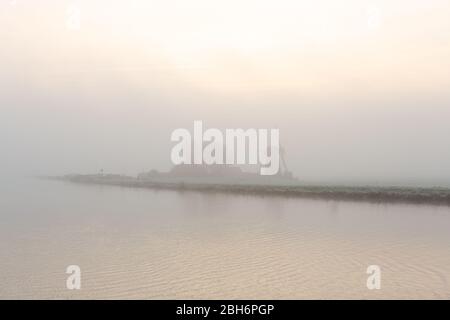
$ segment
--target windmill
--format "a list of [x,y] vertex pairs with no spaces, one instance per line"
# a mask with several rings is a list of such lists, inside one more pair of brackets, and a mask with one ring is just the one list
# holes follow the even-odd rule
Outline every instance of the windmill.
[[[281,162],[281,171],[280,169],[279,175],[281,175],[285,177],[292,178],[293,176],[292,172],[288,169],[285,157],[285,152],[286,154],[284,147],[280,144],[279,148],[278,149],[279,155]],[[271,154],[271,147],[268,147],[268,154]],[[274,150],[275,152],[277,151],[275,150]]]

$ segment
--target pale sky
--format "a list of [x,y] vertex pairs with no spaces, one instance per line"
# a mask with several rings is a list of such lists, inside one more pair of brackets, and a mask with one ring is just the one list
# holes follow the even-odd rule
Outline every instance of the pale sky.
[[191,128],[194,120],[203,120],[206,126],[223,128],[278,127],[287,152],[288,164],[297,176],[306,180],[346,181],[350,180],[373,181],[450,181],[450,2],[446,0],[312,1],[288,0],[156,0],[152,1],[82,0],[77,1],[45,0],[0,0],[0,144],[3,153],[0,172],[50,173],[95,172],[101,169],[132,174],[151,168],[166,169],[170,167],[170,131],[180,127]]

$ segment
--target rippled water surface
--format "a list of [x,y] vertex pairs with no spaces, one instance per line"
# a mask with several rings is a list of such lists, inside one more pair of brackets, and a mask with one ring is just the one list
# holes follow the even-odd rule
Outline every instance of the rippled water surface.
[[[223,298],[227,299],[244,298],[290,299],[303,298],[450,298],[450,207],[391,204],[376,204],[249,196],[129,189],[116,187],[76,185],[62,182],[25,179],[3,182],[0,187],[0,298],[114,298]],[[82,272],[82,288],[78,291],[66,290],[67,265],[80,265]],[[366,269],[370,265],[380,265],[382,273],[380,290],[368,290]]]

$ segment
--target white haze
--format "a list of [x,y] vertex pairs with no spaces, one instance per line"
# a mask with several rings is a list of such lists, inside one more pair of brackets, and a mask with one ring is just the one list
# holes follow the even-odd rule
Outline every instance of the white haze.
[[[109,6],[102,1],[78,1],[84,19],[80,31],[67,30],[64,19],[69,1],[18,1],[0,1],[0,173],[4,176],[79,173],[95,173],[102,169],[108,172],[132,174],[151,169],[166,170],[170,169],[171,132],[178,127],[192,130],[194,120],[202,120],[206,127],[229,128],[279,128],[281,142],[286,151],[287,164],[296,176],[305,182],[434,185],[450,186],[450,92],[449,88],[450,42],[449,11],[446,2],[430,0],[425,9],[416,1],[366,2],[355,9],[356,2],[348,0],[349,16],[357,20],[358,14],[371,4],[379,5],[386,14],[378,33],[347,34],[358,26],[339,24],[344,18],[341,11],[329,34],[311,32],[297,47],[286,40],[275,42],[278,50],[272,50],[271,42],[260,41],[251,47],[246,46],[250,40],[230,41],[203,47],[209,36],[200,37],[199,47],[184,45],[181,37],[174,39],[175,31],[191,26],[194,22],[181,19],[178,11],[161,10],[166,15],[151,26],[145,24],[145,11],[136,10],[143,2],[113,1]],[[138,11],[138,30],[129,24]],[[122,9],[129,18],[116,22]],[[268,29],[251,35],[269,36]],[[201,30],[211,22],[202,20]],[[169,22],[172,12],[178,20]],[[312,41],[320,36],[320,43]],[[204,9],[213,11],[213,5]]]

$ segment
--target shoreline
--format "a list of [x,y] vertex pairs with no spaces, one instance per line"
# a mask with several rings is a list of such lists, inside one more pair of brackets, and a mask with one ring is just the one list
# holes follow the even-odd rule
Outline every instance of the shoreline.
[[45,177],[47,179],[67,181],[73,183],[99,185],[106,185],[130,188],[137,188],[159,190],[168,190],[184,192],[189,191],[207,193],[220,193],[263,196],[273,196],[291,198],[298,198],[361,202],[380,203],[389,203],[424,204],[450,206],[450,189],[444,188],[422,188],[400,187],[384,187],[356,186],[352,187],[342,186],[313,186],[291,185],[247,184],[214,183],[172,182],[142,180],[134,177],[114,175],[69,175],[60,177]]

